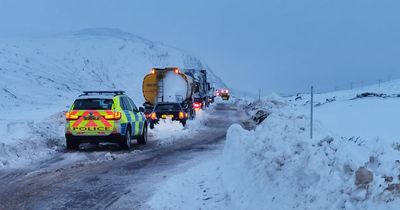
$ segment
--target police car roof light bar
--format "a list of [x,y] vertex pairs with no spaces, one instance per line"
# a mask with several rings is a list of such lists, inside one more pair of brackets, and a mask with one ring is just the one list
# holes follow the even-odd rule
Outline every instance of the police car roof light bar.
[[84,95],[95,94],[110,94],[121,95],[125,93],[125,91],[83,91]]

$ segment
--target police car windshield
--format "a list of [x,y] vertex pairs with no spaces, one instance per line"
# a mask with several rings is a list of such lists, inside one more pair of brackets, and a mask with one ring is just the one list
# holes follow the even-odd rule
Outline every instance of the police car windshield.
[[112,99],[79,99],[75,101],[73,110],[108,110],[112,109],[113,101]]
[[179,104],[158,104],[156,108],[156,110],[161,111],[165,111],[180,110],[180,108]]

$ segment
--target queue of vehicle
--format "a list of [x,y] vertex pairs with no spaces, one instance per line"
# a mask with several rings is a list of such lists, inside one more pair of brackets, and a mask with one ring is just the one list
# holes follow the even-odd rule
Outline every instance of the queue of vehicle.
[[[206,70],[201,70],[189,69],[181,70],[175,67],[170,67],[166,68],[152,68],[150,74],[144,76],[142,90],[145,101],[142,107],[138,108],[133,100],[122,91],[85,91],[74,101],[66,115],[66,125],[65,131],[66,145],[68,150],[78,150],[81,143],[89,143],[95,145],[106,142],[118,144],[121,149],[129,150],[132,146],[132,140],[136,139],[138,144],[146,144],[148,137],[148,128],[153,129],[162,120],[178,121],[184,126],[186,126],[187,121],[195,118],[198,111],[207,107],[213,102],[216,96],[213,88],[208,81]],[[225,96],[219,95],[224,98]]]

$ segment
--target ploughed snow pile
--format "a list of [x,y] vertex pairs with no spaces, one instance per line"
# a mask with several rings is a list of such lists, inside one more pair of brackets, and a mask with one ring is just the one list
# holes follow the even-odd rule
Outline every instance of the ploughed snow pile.
[[209,110],[201,110],[197,111],[195,120],[188,120],[186,126],[182,126],[182,124],[178,121],[173,121],[166,119],[161,119],[158,124],[156,124],[154,129],[150,130],[149,128],[149,133],[153,139],[156,139],[158,145],[162,146],[177,143],[180,141],[186,141],[186,139],[191,137],[202,132],[206,132],[207,129],[211,129],[205,127],[205,123],[210,115]]
[[[281,101],[288,106],[272,110],[270,115],[253,131],[244,130],[240,125],[234,125],[229,129],[223,155],[222,169],[223,183],[229,195],[233,206],[238,209],[397,209],[400,204],[400,141],[395,138],[389,138],[387,133],[382,133],[383,138],[378,136],[373,132],[359,133],[359,136],[349,136],[347,127],[367,125],[369,121],[363,122],[357,122],[351,116],[349,120],[342,118],[330,118],[323,115],[319,116],[315,128],[315,135],[313,139],[309,139],[309,121],[308,114],[301,108],[295,106],[287,101]],[[316,113],[320,112],[353,113],[352,106],[344,108],[343,103],[350,103],[357,107],[359,103],[370,103],[370,109],[379,109],[380,101],[385,108],[385,99],[380,98],[368,99],[361,98],[354,100],[352,96],[346,100],[344,94],[336,93],[343,101],[331,103],[328,107],[317,107]],[[324,124],[334,124],[333,121],[341,125],[332,130]],[[382,121],[371,124],[384,127],[387,122]],[[368,110],[361,108],[360,115],[368,115]],[[345,93],[355,97],[359,90]],[[389,116],[391,112],[387,110],[381,114]],[[393,98],[391,103],[397,103],[399,99]]]
[[148,204],[156,208],[173,209],[303,209],[319,210],[324,209],[345,209],[349,210],[368,209],[372,210],[383,209],[397,209],[400,204],[400,145],[398,124],[400,101],[400,80],[361,89],[336,92],[316,95],[314,138],[309,138],[309,95],[304,95],[288,98],[282,98],[276,95],[272,95],[262,101],[250,102],[242,100],[235,102],[238,107],[247,111],[251,118],[248,124],[244,123],[246,129],[258,124],[254,130],[245,130],[239,125],[232,125],[228,131],[227,138],[222,155],[207,159],[201,164],[169,179],[150,200]]
[[0,120],[0,168],[7,167],[20,167],[25,165],[33,160],[35,160],[46,157],[51,154],[62,148],[64,131],[64,116],[63,111],[37,121],[31,120],[18,120],[3,122],[5,121]]
[[190,54],[178,49],[144,39],[135,35],[112,29],[89,29],[71,33],[41,38],[0,38],[0,96],[1,100],[0,107],[1,114],[0,119],[0,168],[13,166],[15,162],[26,160],[33,160],[54,150],[54,146],[64,145],[63,131],[63,114],[58,114],[65,110],[83,90],[124,90],[131,96],[139,107],[144,101],[142,94],[142,80],[152,67],[177,66],[183,68],[208,69],[210,79],[215,86],[223,85],[220,79],[216,77],[202,61]]

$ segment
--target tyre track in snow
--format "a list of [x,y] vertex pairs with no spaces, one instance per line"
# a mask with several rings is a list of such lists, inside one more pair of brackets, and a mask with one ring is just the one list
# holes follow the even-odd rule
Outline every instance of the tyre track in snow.
[[[123,155],[114,160],[86,162],[78,161],[58,167],[56,165],[63,158],[57,157],[44,163],[35,169],[18,170],[6,173],[0,174],[0,209],[141,209],[146,209],[145,202],[153,193],[156,189],[156,185],[175,173],[184,170],[186,162],[200,155],[221,149],[226,136],[227,128],[234,123],[241,123],[249,118],[246,114],[233,105],[229,104],[217,104],[211,114],[209,119],[205,122],[206,126],[203,131],[196,134],[187,139],[178,139],[176,144],[162,147],[156,147],[156,139],[150,139],[149,145],[135,146],[136,151],[126,153],[119,152]],[[83,153],[96,153],[96,151],[79,151]]]

